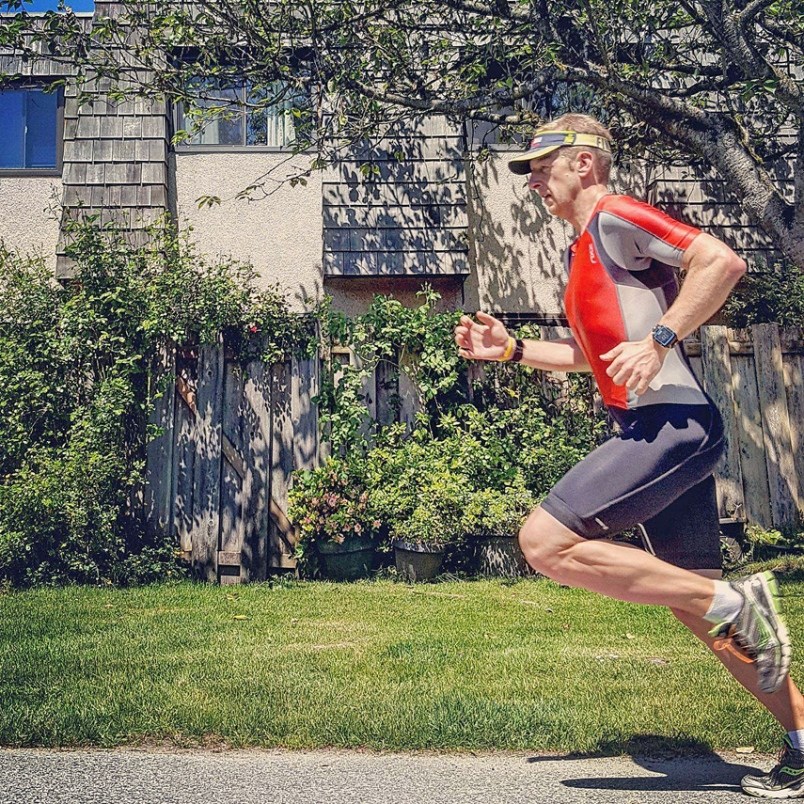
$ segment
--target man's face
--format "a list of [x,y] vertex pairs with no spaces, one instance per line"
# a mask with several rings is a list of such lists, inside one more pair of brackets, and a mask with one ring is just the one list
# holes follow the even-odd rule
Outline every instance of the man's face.
[[579,186],[578,175],[566,154],[560,149],[543,158],[531,160],[528,184],[530,188],[538,193],[548,212],[557,217],[564,218],[571,210],[576,191]]

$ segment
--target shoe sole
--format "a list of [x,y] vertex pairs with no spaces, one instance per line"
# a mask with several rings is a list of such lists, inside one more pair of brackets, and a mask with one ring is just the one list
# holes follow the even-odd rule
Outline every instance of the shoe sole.
[[[773,683],[763,686],[760,678],[760,689],[766,694],[770,694],[778,690],[788,673],[792,653],[788,631],[782,618],[778,602],[779,593],[777,580],[772,572],[767,571],[758,575],[764,592],[774,616],[771,620],[766,617],[766,622],[772,626],[771,630],[778,641],[779,648],[781,656],[779,664],[779,672],[774,676]],[[761,613],[764,607],[752,592],[751,597]],[[799,795],[804,798],[804,788]]]
[[741,785],[741,788],[745,794],[753,797],[782,800],[783,799],[789,799],[804,798],[804,787],[796,789],[784,788],[777,790],[768,790],[760,788],[753,788]]

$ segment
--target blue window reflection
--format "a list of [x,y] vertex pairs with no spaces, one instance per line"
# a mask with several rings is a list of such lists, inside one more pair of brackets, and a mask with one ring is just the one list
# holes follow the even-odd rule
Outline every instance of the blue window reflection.
[[60,92],[46,93],[41,89],[31,87],[0,91],[0,169],[53,169],[57,167],[58,152]]

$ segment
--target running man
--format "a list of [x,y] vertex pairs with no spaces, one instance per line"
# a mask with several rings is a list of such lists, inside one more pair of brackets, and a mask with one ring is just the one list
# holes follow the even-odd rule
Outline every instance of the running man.
[[[460,355],[467,359],[520,362],[545,371],[591,371],[619,432],[570,470],[527,519],[518,537],[528,564],[559,582],[630,602],[665,606],[718,656],[732,675],[772,713],[786,731],[782,761],[767,775],[744,777],[741,787],[752,796],[776,798],[804,797],[804,699],[788,674],[791,646],[780,614],[776,580],[767,572],[728,583],[722,580],[718,512],[713,471],[723,450],[723,429],[720,415],[691,372],[680,342],[719,310],[747,267],[724,243],[643,203],[608,191],[611,163],[610,132],[595,119],[569,113],[538,129],[526,152],[509,161],[511,172],[525,176],[549,213],[572,224],[578,235],[565,256],[569,276],[564,302],[573,337],[553,342],[514,339],[499,320],[484,313],[462,318],[454,333]],[[640,525],[645,551],[600,538]],[[686,273],[679,291],[674,266]]]

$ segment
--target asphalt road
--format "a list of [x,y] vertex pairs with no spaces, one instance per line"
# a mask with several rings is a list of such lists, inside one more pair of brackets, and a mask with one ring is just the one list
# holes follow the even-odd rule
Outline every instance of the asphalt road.
[[2,749],[0,753],[0,803],[5,804],[262,804],[522,804],[574,804],[578,802],[615,802],[619,804],[721,803],[750,801],[738,788],[742,774],[771,767],[772,757],[711,755],[693,758],[651,759],[635,757],[587,758],[505,754],[485,755],[383,754],[361,752],[221,751],[88,750],[68,751]]

